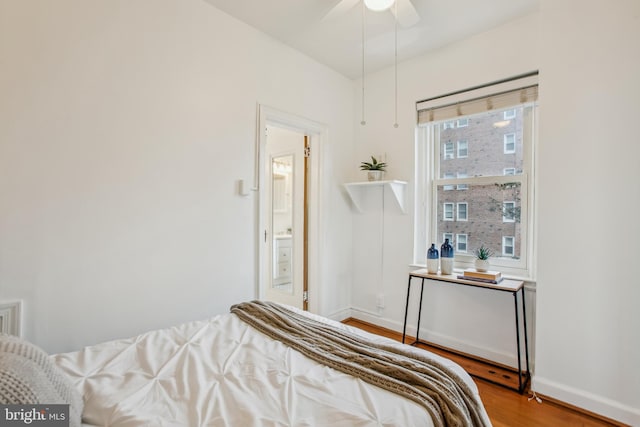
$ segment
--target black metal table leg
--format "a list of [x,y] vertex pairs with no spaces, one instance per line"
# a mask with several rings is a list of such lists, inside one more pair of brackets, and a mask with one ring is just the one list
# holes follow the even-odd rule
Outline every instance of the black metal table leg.
[[517,291],[513,293],[514,298],[515,314],[516,336],[517,350],[518,372],[518,390],[522,395],[523,391],[522,375],[521,360],[520,335],[519,319],[518,310],[517,295]]
[[410,292],[411,282],[412,277],[410,274],[409,276],[407,288],[407,295],[405,309],[404,321],[403,328],[402,342],[404,345],[405,341],[407,322],[408,308],[410,296]]
[[422,277],[421,284],[421,288],[419,305],[418,310],[418,320],[417,324],[416,335],[414,344],[419,342],[419,332],[421,320],[421,315],[423,302],[424,284],[425,279],[423,278]]
[[[522,301],[523,319],[524,337],[525,349],[526,371],[527,376],[526,378],[527,382],[530,378],[530,374],[529,355],[527,326],[526,315],[525,292],[525,288],[523,285],[522,290]],[[526,381],[525,386],[526,388]]]

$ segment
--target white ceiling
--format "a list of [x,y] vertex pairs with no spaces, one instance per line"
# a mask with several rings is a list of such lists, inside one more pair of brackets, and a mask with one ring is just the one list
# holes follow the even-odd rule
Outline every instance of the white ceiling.
[[[206,2],[294,48],[350,78],[356,78],[362,74],[362,10],[360,0],[205,0]],[[490,29],[538,10],[540,0],[400,0],[400,2],[410,1],[420,18],[416,25],[398,28],[398,61],[402,61],[453,42]],[[378,12],[366,11],[365,64],[367,74],[394,64],[394,38],[395,18],[390,11]]]

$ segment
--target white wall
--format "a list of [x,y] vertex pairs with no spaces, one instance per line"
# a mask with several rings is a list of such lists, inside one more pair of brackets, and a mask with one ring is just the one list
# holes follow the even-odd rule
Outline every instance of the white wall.
[[[415,145],[416,101],[535,70],[538,66],[538,15],[534,14],[493,30],[443,48],[421,57],[399,64],[399,128],[394,128],[393,68],[366,77],[366,125],[357,127],[357,161],[366,160],[370,155],[383,154],[389,164],[387,178],[408,181],[407,215],[400,214],[393,204],[385,203],[384,216],[381,209],[382,198],[370,191],[369,211],[354,214],[354,283],[352,303],[354,316],[397,330],[402,330],[408,275],[413,259]],[[512,295],[469,288],[437,285],[426,288],[420,337],[516,367],[517,363],[513,301]],[[417,316],[418,294],[411,295],[409,315],[409,333],[415,334]],[[527,291],[529,324],[533,326],[534,293]],[[366,179],[363,172],[359,172],[354,161],[351,180]],[[378,248],[384,238],[384,250],[362,250],[359,243],[364,239],[363,247]],[[384,297],[385,309],[376,308],[378,293]],[[381,258],[385,261],[382,268],[361,268],[357,266],[376,266]],[[371,282],[376,271],[382,271],[383,279]],[[354,85],[357,98],[360,85],[359,80]],[[378,246],[371,241],[379,237]],[[417,282],[411,289],[418,291]],[[384,236],[378,231],[384,229]]]
[[636,366],[640,358],[640,313],[636,305],[640,298],[639,280],[634,277],[633,270],[640,254],[638,247],[640,232],[636,213],[640,208],[640,169],[637,164],[640,156],[637,121],[640,116],[640,48],[640,2],[635,0],[597,1],[558,1],[545,0],[541,9],[540,114],[539,235],[537,351],[535,386],[537,390],[636,426],[640,425],[640,374]]
[[[400,129],[393,129],[393,69],[388,69],[367,77],[367,126],[357,129],[356,161],[365,160],[370,154],[385,153],[390,164],[388,178],[409,180],[410,195],[413,190],[415,101],[533,70],[540,70],[540,136],[537,161],[538,180],[537,281],[528,301],[535,299],[535,325],[532,336],[535,346],[534,388],[541,393],[633,425],[640,425],[640,375],[635,366],[640,358],[638,303],[640,288],[631,273],[638,255],[639,226],[634,214],[640,209],[640,179],[638,134],[640,57],[637,42],[640,38],[640,4],[635,0],[599,1],[543,0],[541,12],[399,65]],[[433,288],[425,305],[423,330],[429,338],[497,358],[513,355],[509,326],[513,320],[512,306],[505,300],[473,289]],[[384,252],[384,279],[381,284],[367,283],[370,270],[354,270],[353,315],[396,329],[402,326],[407,275],[412,258],[413,209],[401,219],[386,208],[385,242],[391,239],[393,248]],[[372,265],[380,255],[359,250],[354,244],[354,265]],[[354,215],[354,242],[367,232],[358,213]],[[387,307],[378,311],[375,306],[375,293],[384,293]],[[372,194],[371,215],[382,221],[380,206],[376,211]],[[353,162],[351,180],[362,179]],[[361,82],[354,82],[354,91],[357,95]]]
[[331,137],[321,152],[323,169],[320,200],[322,241],[320,269],[326,287],[321,294],[320,310],[325,316],[348,308],[351,246],[342,237],[350,228],[349,206],[337,187],[346,180],[345,158],[352,158],[353,122],[353,96],[349,80],[233,19],[201,0],[112,0],[106,1],[60,0],[53,2],[30,0],[2,0],[0,8],[0,300],[24,300],[24,335],[51,352],[72,350],[88,344],[226,312],[231,304],[256,296],[256,231],[257,197],[238,197],[235,183],[240,179],[253,180],[257,102],[329,125]]

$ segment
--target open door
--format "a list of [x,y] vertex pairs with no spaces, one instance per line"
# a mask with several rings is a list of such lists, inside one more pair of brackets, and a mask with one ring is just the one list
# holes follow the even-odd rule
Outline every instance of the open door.
[[308,138],[304,134],[288,129],[267,125],[267,132],[264,158],[266,210],[264,237],[264,261],[263,294],[266,299],[307,310],[307,235],[307,205],[306,201],[307,169]]
[[[328,125],[263,105],[258,105],[256,136],[256,172],[255,189],[259,193],[257,234],[258,267],[259,271],[256,286],[256,298],[269,299],[305,309],[315,313],[321,313],[322,289],[322,270],[320,266],[321,243],[320,202],[320,174],[323,148],[328,140]],[[290,178],[292,193],[291,273],[292,277],[291,290],[285,285],[287,279],[278,275],[274,283],[274,273],[280,273],[280,267],[286,269],[287,264],[280,265],[278,254],[286,255],[286,241],[274,242],[274,236],[286,240],[286,226],[284,232],[275,218],[273,204],[274,180],[272,174],[274,160],[293,153],[292,169],[295,175]],[[290,136],[293,140],[291,147],[278,147],[278,140]],[[287,187],[286,179],[274,185]],[[301,166],[305,167],[304,171],[298,170]],[[283,212],[275,212],[278,216]]]

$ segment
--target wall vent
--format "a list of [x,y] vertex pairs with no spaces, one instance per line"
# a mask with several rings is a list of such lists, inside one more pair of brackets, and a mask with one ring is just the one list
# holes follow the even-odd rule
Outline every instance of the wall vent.
[[0,301],[0,332],[17,336],[21,336],[21,301],[12,301],[4,302]]

